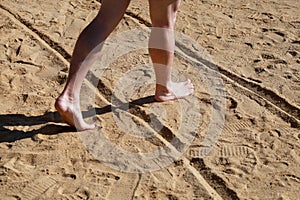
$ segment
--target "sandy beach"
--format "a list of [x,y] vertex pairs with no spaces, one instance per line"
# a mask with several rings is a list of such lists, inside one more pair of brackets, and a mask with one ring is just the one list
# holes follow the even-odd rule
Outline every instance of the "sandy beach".
[[81,91],[81,106],[85,120],[96,124],[96,130],[80,132],[64,123],[54,107],[55,100],[63,89],[67,77],[71,55],[78,35],[95,16],[101,6],[100,1],[90,0],[43,1],[15,0],[1,0],[0,7],[0,199],[59,199],[152,200],[218,200],[222,199],[265,200],[299,200],[300,174],[300,2],[296,0],[271,1],[243,0],[194,0],[188,1],[182,0],[176,23],[176,46],[173,79],[178,81],[190,78],[195,86],[195,94],[183,99],[161,103],[154,101],[155,78],[147,49],[147,41],[150,22],[148,1],[133,0],[120,23],[105,43],[102,54],[89,72]]

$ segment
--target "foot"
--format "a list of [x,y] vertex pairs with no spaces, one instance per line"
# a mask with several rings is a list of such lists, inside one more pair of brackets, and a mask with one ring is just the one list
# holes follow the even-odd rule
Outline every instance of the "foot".
[[60,97],[56,100],[55,105],[55,107],[62,117],[65,122],[71,126],[75,127],[78,131],[90,130],[95,128],[95,125],[91,124],[87,124],[83,119],[79,103],[74,103],[62,97]]
[[184,82],[180,82],[176,83],[177,82],[172,82],[166,87],[162,85],[158,84],[156,84],[155,99],[156,100],[162,102],[168,101],[185,97],[191,95],[194,91],[194,87],[190,80],[188,78],[188,80]]

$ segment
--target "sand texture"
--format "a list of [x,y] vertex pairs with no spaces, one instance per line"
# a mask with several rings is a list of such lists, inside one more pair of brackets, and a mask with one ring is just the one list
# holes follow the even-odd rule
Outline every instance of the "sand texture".
[[[183,0],[177,18],[176,28],[177,32],[173,79],[178,81],[190,78],[195,86],[195,94],[186,98],[170,102],[158,103],[153,98],[155,79],[147,48],[147,36],[150,23],[147,0],[133,0],[120,23],[105,44],[104,53],[90,70],[82,88],[81,96],[83,113],[87,121],[96,123],[96,130],[79,132],[63,123],[53,104],[62,90],[66,81],[71,56],[78,35],[97,13],[101,5],[100,1],[92,0],[46,0],[1,0],[0,6],[0,199],[90,199],[125,200],[129,199],[144,200],[207,200],[212,199],[299,200],[300,183],[300,4],[298,0],[268,1],[246,0]],[[168,155],[179,155],[173,161]],[[154,153],[158,158],[151,159]]]

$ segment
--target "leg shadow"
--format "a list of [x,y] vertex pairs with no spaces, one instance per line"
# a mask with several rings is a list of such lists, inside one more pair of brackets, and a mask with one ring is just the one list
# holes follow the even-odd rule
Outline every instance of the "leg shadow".
[[[27,138],[30,138],[37,134],[52,135],[58,134],[66,132],[76,132],[76,128],[65,125],[53,124],[48,124],[49,122],[56,123],[63,123],[63,120],[58,112],[48,112],[43,115],[37,116],[27,116],[23,114],[10,114],[0,115],[0,142],[13,142]],[[109,105],[101,108],[93,108],[87,111],[82,111],[84,118],[91,117],[95,115],[101,115],[112,111],[112,107],[113,106]],[[154,96],[150,96],[142,98],[129,102],[129,108],[137,105],[141,106],[155,102]],[[10,130],[9,127],[26,126],[42,125],[45,124],[45,125],[38,129],[30,131],[14,130]],[[128,107],[128,103],[122,103],[116,107],[123,109],[122,108]]]

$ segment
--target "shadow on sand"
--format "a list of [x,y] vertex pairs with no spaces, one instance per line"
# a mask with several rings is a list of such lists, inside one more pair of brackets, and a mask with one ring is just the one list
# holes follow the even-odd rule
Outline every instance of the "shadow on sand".
[[[57,123],[64,123],[58,112],[48,112],[43,115],[37,116],[27,116],[23,114],[10,114],[0,115],[0,142],[14,142],[21,139],[30,138],[37,134],[52,135],[67,132],[76,132],[76,128],[65,125],[54,124]],[[100,108],[92,108],[87,111],[83,111],[84,118],[90,117],[94,115],[96,110],[96,115],[101,115],[112,111],[112,109],[117,108],[124,110],[133,106],[141,106],[145,104],[149,104],[155,102],[154,96],[150,96],[134,100],[128,103],[120,103],[118,106],[114,107],[110,105]],[[9,127],[26,126],[42,125],[45,124],[45,125],[38,129],[29,131],[17,130],[10,130]]]

